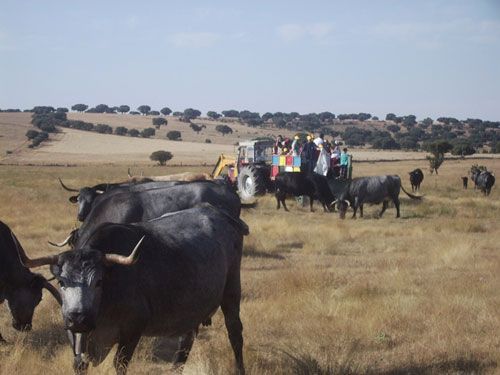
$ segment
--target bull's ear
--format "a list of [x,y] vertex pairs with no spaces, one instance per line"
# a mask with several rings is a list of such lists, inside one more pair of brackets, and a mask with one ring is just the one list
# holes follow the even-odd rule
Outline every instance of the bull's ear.
[[78,201],[78,196],[71,196],[69,199],[70,202],[73,203],[77,203]]

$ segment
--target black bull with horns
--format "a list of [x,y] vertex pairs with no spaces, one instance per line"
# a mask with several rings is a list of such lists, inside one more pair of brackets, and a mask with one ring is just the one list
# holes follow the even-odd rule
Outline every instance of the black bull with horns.
[[[17,330],[26,331],[31,329],[33,315],[36,308],[42,298],[42,289],[48,290],[61,305],[61,299],[59,293],[56,288],[47,281],[42,275],[33,273],[21,263],[17,249],[22,247],[14,234],[6,224],[0,221],[0,303],[6,300],[12,316],[12,326]],[[1,335],[0,333],[0,341],[4,341]]]
[[240,278],[240,267],[244,234],[248,234],[248,226],[239,219],[208,204],[169,214],[145,223],[129,224],[104,223],[95,230],[85,243],[74,250],[43,258],[31,259],[20,249],[22,260],[28,267],[35,267],[50,263],[52,272],[61,285],[63,319],[73,342],[76,370],[83,371],[87,368],[86,356],[95,366],[104,360],[113,346],[118,343],[114,364],[118,373],[124,373],[141,336],[182,336],[176,357],[176,364],[182,364],[186,361],[199,325],[210,317],[220,306],[224,315],[225,323],[236,360],[236,368],[240,374],[244,373],[242,349],[243,344],[242,327],[239,315],[241,293]]
[[67,244],[74,246],[80,241],[84,241],[91,232],[100,224],[105,222],[126,223],[145,221],[158,217],[165,213],[177,211],[193,207],[201,203],[209,203],[226,211],[238,218],[241,210],[241,203],[239,197],[225,181],[200,181],[198,182],[159,182],[147,183],[127,188],[119,187],[104,193],[93,200],[90,211],[85,217],[84,221],[80,228],[75,230],[61,243],[49,242],[55,246],[61,247]]
[[383,206],[379,216],[382,216],[387,207],[390,200],[394,203],[396,210],[396,217],[400,217],[400,207],[399,194],[401,190],[412,199],[420,200],[422,196],[416,196],[408,192],[402,187],[400,177],[396,175],[388,175],[384,176],[375,176],[356,178],[351,180],[343,181],[335,180],[329,181],[330,188],[338,198],[335,202],[339,210],[340,218],[344,218],[349,205],[354,209],[353,218],[355,218],[358,208],[360,211],[360,216],[363,217],[363,206],[365,203],[376,204],[382,203]]

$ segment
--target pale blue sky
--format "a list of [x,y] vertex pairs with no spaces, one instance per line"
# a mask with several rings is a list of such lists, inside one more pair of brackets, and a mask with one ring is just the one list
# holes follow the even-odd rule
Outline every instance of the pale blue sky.
[[145,103],[156,109],[167,106],[177,111],[192,107],[202,110],[247,109],[260,112],[293,111],[304,113],[329,110],[334,113],[368,112],[383,117],[390,111],[399,115],[414,114],[421,118],[428,116],[476,117],[500,121],[500,0],[440,1],[393,0],[349,1],[102,1],[0,0],[0,108],[30,108],[35,105],[71,106],[76,103],[117,105],[127,104],[134,108]]

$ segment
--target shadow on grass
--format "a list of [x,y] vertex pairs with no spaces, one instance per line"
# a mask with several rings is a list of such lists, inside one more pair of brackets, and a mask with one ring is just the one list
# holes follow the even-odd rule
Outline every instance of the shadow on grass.
[[276,248],[278,250],[285,251],[289,251],[293,249],[302,249],[304,245],[304,243],[302,242],[292,242],[288,243],[282,243],[277,245]]
[[398,375],[455,374],[479,374],[488,373],[497,368],[497,363],[493,361],[483,361],[467,358],[462,358],[426,364],[413,364],[403,365],[390,369],[385,370],[375,369],[362,364],[356,363],[356,358],[354,351],[350,351],[342,360],[326,364],[322,363],[311,355],[306,353],[294,353],[290,351],[279,351],[282,355],[282,361],[289,370],[289,374],[300,375],[307,375],[311,374],[320,375],[333,375],[340,374],[349,375],[353,374],[382,375]]
[[480,374],[488,372],[497,367],[497,363],[492,361],[488,362],[483,362],[472,359],[459,358],[459,359],[444,361],[428,364],[411,364],[385,371],[375,372],[371,372],[383,375],[400,375],[443,374],[454,374],[458,373],[469,374]]
[[277,350],[281,358],[284,367],[288,369],[288,373],[296,375],[330,375],[343,374],[348,375],[353,374],[386,375],[459,374],[478,374],[489,373],[497,368],[497,362],[490,360],[485,360],[481,361],[473,358],[459,358],[419,364],[415,363],[403,364],[387,369],[377,369],[372,366],[374,365],[359,363],[356,355],[357,345],[355,344],[347,353],[338,360],[334,360],[328,356],[321,360],[308,353],[298,352],[292,349],[284,350]]
[[353,363],[353,356],[349,355],[347,359],[339,363],[323,365],[314,357],[305,353],[297,353],[295,354],[288,351],[282,351],[283,355],[283,361],[289,369],[289,374],[300,375],[308,375],[312,374],[317,375],[322,375],[345,374],[343,375],[360,374],[364,372]]
[[255,249],[256,248],[252,246],[248,246],[247,248],[246,246],[243,252],[243,257],[258,258],[274,259],[281,260],[285,259],[285,257],[279,254],[275,254],[269,253]]

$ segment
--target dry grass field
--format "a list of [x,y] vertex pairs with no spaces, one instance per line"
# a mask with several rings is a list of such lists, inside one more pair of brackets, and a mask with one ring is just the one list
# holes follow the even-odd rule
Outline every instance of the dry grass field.
[[[473,161],[445,161],[438,176],[430,176],[423,161],[355,164],[355,175],[400,174],[405,187],[409,188],[407,171],[420,166],[426,175],[422,185],[423,201],[416,203],[402,194],[402,219],[395,219],[394,209],[389,208],[382,219],[375,218],[380,207],[365,207],[365,219],[340,221],[336,213],[324,214],[317,205],[317,212],[311,213],[290,201],[291,212],[276,211],[272,196],[261,198],[256,207],[244,210],[243,215],[252,233],[246,238],[242,266],[243,296],[241,311],[244,328],[246,368],[249,374],[330,374],[376,373],[380,374],[497,373],[500,362],[500,193],[498,185],[494,187],[491,196],[485,198],[475,189],[462,190],[460,176],[465,175]],[[95,166],[65,167],[0,166],[0,219],[10,225],[27,251],[34,256],[57,252],[46,244],[47,240],[61,240],[76,224],[76,208],[68,202],[68,194],[56,183],[59,176],[71,186],[87,186],[99,181],[121,180],[126,170],[123,166]],[[5,306],[0,308],[0,330],[9,344],[0,347],[0,374],[71,374],[72,353],[65,340],[59,308],[47,293],[35,314],[32,333],[18,333],[11,328],[9,314]],[[233,358],[221,315],[218,311],[212,326],[201,330],[185,369],[185,374],[226,374],[232,372]],[[130,367],[130,374],[163,374],[171,367],[164,360],[157,342],[145,338],[136,352]],[[112,355],[100,367],[91,370],[90,374],[113,374]],[[500,170],[500,159],[480,161],[498,174]],[[145,174],[159,174],[159,168],[145,167]],[[170,174],[187,168],[167,168]]]

